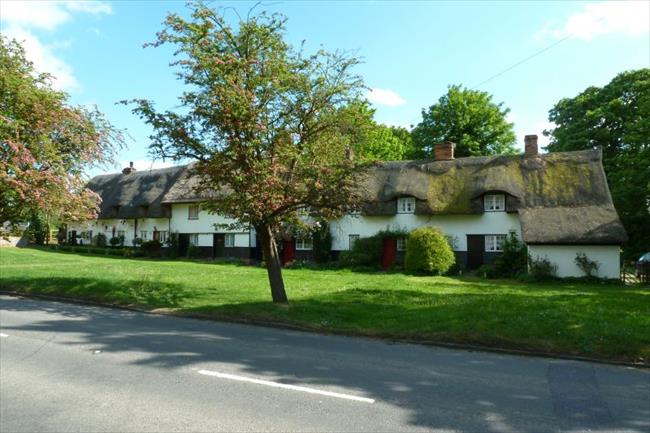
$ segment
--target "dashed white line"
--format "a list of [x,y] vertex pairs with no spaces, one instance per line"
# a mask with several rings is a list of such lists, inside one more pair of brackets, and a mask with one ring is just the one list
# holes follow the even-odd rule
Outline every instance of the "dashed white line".
[[236,375],[206,370],[199,370],[198,373],[203,375],[238,381],[251,383],[295,391],[321,395],[331,397],[344,399],[368,403],[375,403],[374,399],[327,391],[306,387],[286,384],[270,381],[257,379]]

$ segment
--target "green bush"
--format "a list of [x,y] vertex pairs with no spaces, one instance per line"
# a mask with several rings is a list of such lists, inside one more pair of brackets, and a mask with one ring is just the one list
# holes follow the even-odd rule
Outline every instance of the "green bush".
[[547,258],[536,257],[536,258],[529,257],[528,272],[531,279],[535,281],[546,281],[551,280],[557,277],[557,266],[553,263]]
[[120,237],[115,236],[111,238],[109,242],[111,246],[111,247],[115,248],[119,246],[123,243],[120,238]]
[[157,240],[151,240],[142,242],[141,247],[142,252],[148,257],[154,258],[155,257],[160,257],[162,253],[162,243]]
[[591,278],[596,277],[599,269],[600,265],[597,261],[591,260],[588,258],[584,252],[580,252],[576,254],[575,261],[576,264],[581,270],[587,278]]
[[201,257],[200,256],[200,249],[197,245],[190,244],[187,250],[187,258],[193,259]]
[[331,257],[332,236],[331,235],[329,223],[322,221],[312,233],[313,245],[313,257],[315,262],[320,263],[326,263],[330,261]]
[[342,266],[351,267],[369,267],[378,268],[381,262],[383,251],[383,237],[378,234],[369,237],[359,238],[354,244],[353,249],[346,251],[342,251],[340,255],[339,260]]
[[513,277],[525,273],[527,268],[527,262],[528,258],[526,245],[521,242],[514,231],[510,231],[502,246],[503,251],[496,257],[492,265],[488,278],[509,277]]
[[405,267],[408,271],[423,272],[439,275],[445,273],[455,262],[455,256],[444,234],[438,229],[431,227],[422,227],[412,231],[409,236],[406,248]]
[[38,245],[43,245],[48,235],[48,226],[44,215],[40,213],[36,212],[31,215],[26,233],[28,236],[31,243]]
[[103,233],[98,233],[94,238],[92,241],[92,244],[98,247],[105,247],[107,244],[107,239],[105,234]]

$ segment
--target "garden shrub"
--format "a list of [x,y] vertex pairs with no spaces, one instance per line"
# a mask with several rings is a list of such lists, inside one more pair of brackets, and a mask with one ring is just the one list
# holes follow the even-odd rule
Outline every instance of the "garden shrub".
[[38,245],[43,245],[48,235],[48,227],[47,223],[43,214],[36,212],[32,213],[26,233],[28,236],[30,243]]
[[599,269],[600,265],[597,261],[589,259],[584,252],[578,252],[574,260],[576,264],[580,269],[584,273],[585,277],[590,278],[596,277]]
[[366,270],[370,268],[375,269],[379,268],[381,264],[383,253],[383,247],[384,239],[389,238],[400,238],[407,237],[408,233],[405,230],[385,228],[372,236],[359,238],[355,243],[352,249],[348,251],[342,251],[338,260],[342,266]]
[[138,237],[136,237],[132,240],[132,244],[134,247],[138,247],[142,245],[143,241],[143,239]]
[[553,279],[557,277],[557,265],[551,262],[548,258],[544,257],[545,258],[538,257],[534,258],[530,257],[528,267],[528,273],[531,278],[536,281],[547,281]]
[[162,243],[157,240],[150,240],[148,241],[142,242],[141,247],[142,252],[148,257],[152,257],[152,258],[161,256],[162,250]]
[[111,238],[109,242],[111,246],[111,247],[115,248],[119,246],[121,246],[122,242],[120,238],[120,237],[115,236]]
[[93,245],[94,245],[98,247],[105,247],[107,244],[107,239],[105,234],[103,233],[98,233],[94,238],[92,241]]
[[514,231],[510,231],[502,246],[503,251],[497,255],[492,265],[491,273],[486,278],[513,277],[522,274],[526,272],[528,258],[526,245],[520,241],[517,235]]
[[331,257],[332,236],[331,236],[329,224],[325,221],[318,222],[316,229],[312,232],[313,246],[313,257],[315,262],[320,263],[326,263],[330,261]]
[[201,257],[200,256],[200,249],[197,245],[190,244],[187,250],[187,258],[193,259]]
[[494,278],[498,278],[502,276],[497,270],[494,264],[484,264],[477,268],[475,272],[477,276],[484,278],[492,279]]
[[439,275],[448,271],[451,266],[455,263],[455,256],[445,236],[439,229],[431,227],[421,227],[412,231],[409,236],[406,248],[405,267],[408,271],[423,272]]

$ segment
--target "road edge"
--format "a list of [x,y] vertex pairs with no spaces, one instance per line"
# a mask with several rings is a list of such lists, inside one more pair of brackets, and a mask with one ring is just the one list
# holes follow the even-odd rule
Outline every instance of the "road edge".
[[462,350],[473,352],[481,352],[563,360],[571,360],[617,366],[622,366],[650,370],[650,363],[637,363],[609,360],[576,355],[495,347],[426,340],[421,340],[383,336],[360,333],[321,329],[280,322],[246,318],[236,318],[228,316],[219,316],[197,313],[180,313],[164,311],[148,310],[142,308],[62,296],[0,290],[0,295],[47,300],[59,302],[130,311],[153,315],[195,319],[215,322],[232,323],[254,326],[275,328],[315,334],[363,338],[390,343],[397,343]]

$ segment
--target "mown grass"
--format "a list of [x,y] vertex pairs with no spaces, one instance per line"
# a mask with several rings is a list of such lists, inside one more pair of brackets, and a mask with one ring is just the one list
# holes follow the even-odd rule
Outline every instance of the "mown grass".
[[436,342],[461,343],[502,348],[513,348],[627,361],[650,363],[650,291],[639,287],[568,282],[563,283],[535,284],[504,280],[414,276],[397,273],[360,273],[344,270],[285,269],[284,274],[290,304],[285,306],[271,304],[265,269],[258,267],[184,261],[163,261],[91,256],[30,249],[2,248],[0,252],[0,290],[56,295],[183,314],[198,314],[221,319],[250,319],[297,325],[317,330]]

